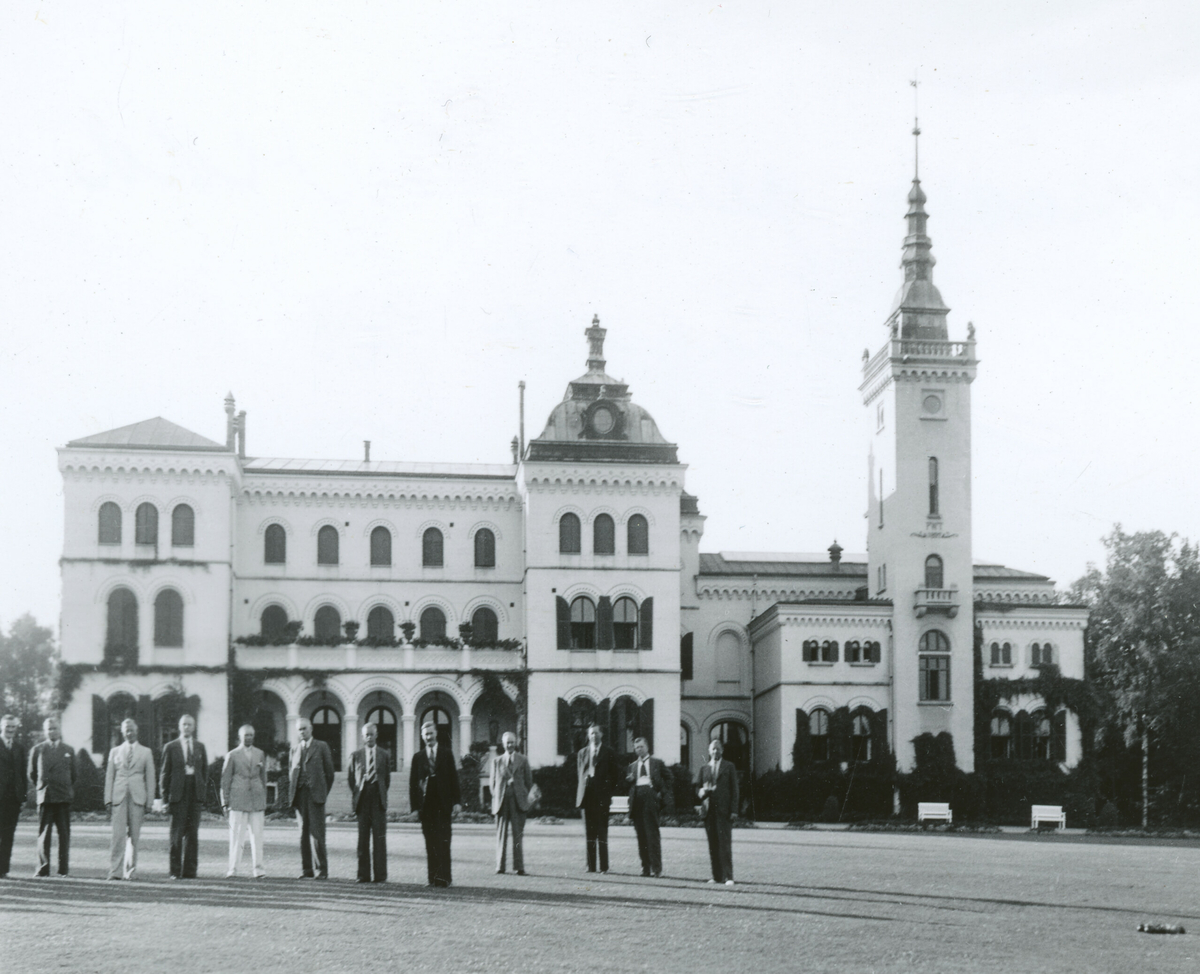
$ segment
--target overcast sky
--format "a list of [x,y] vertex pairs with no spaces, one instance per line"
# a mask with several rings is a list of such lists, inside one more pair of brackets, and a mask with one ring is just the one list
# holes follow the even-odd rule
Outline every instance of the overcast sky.
[[0,626],[27,609],[57,628],[63,511],[55,448],[71,439],[159,415],[220,441],[228,390],[247,411],[251,455],[356,459],[369,438],[374,459],[506,463],[517,426],[517,381],[525,379],[530,438],[586,362],[584,331],[595,312],[608,330],[607,360],[678,450],[707,519],[703,550],[816,551],[837,540],[851,553],[865,550],[867,414],[858,392],[862,349],[880,347],[895,291],[912,163],[913,76],[920,78],[921,163],[939,284],[955,339],[974,321],[981,363],[974,387],[974,556],[1052,575],[1064,587],[1104,555],[1098,539],[1116,522],[1199,537],[1194,364],[1200,356],[1196,242],[1200,16],[1191,2],[821,3],[327,2],[163,3],[9,2],[2,13],[1,287],[6,550],[0,562]]

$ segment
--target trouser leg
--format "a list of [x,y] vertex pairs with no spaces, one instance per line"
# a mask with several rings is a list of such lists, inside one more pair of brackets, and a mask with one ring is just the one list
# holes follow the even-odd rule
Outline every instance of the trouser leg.
[[169,874],[178,877],[183,875],[183,865],[182,867],[184,839],[186,832],[186,803],[182,801],[169,804]]
[[230,809],[229,816],[229,847],[227,871],[228,876],[236,875],[242,855],[243,844],[244,844],[248,813]]
[[[497,871],[502,872],[506,869],[506,849],[510,825],[508,812],[511,799],[507,795],[496,816],[496,841],[495,854]],[[514,850],[514,868],[516,868],[515,858],[515,847]]]
[[597,847],[598,841],[597,812],[591,802],[586,802],[583,808],[585,827],[585,832],[587,867],[589,871],[595,871],[597,860]]
[[198,865],[198,836],[202,810],[201,802],[195,800],[194,791],[187,803],[184,836],[183,860],[182,865],[184,878],[196,878]]
[[126,854],[125,867],[125,878],[130,881],[136,878],[138,852],[138,846],[140,839],[140,833],[144,818],[145,806],[130,801],[128,817],[129,837]]
[[512,848],[512,863],[515,870],[521,873],[524,869],[523,852],[523,833],[526,817],[526,812],[520,809],[515,799],[512,799],[511,816]]
[[385,882],[387,878],[387,846],[386,831],[387,823],[386,814],[381,807],[376,807],[372,814],[372,860],[375,882]]
[[127,795],[121,802],[113,805],[111,811],[112,834],[110,852],[109,878],[121,878],[124,868],[126,843],[128,834],[130,800]]
[[[54,803],[46,802],[39,806],[39,828],[37,844],[39,862],[37,876],[48,876],[50,872],[50,852],[53,834],[53,830],[56,820],[54,813]],[[62,841],[62,836],[60,831],[60,849]]]
[[265,875],[264,861],[263,834],[265,815],[264,811],[247,812],[249,825],[253,873],[257,877]]
[[437,847],[436,827],[432,819],[422,821],[422,830],[425,843],[427,859],[427,875],[429,884],[434,884],[437,877],[436,869],[438,852]]
[[20,809],[20,803],[6,800],[0,808],[0,875],[8,874],[11,864],[11,854],[14,842],[15,832]]
[[366,802],[361,802],[357,817],[357,880],[364,882],[369,882],[371,878],[371,863],[370,846],[372,826],[370,813],[364,806]]
[[302,866],[302,873],[307,876],[313,875],[311,826],[310,819],[312,806],[308,799],[308,790],[305,786],[296,791],[293,806],[300,820],[301,831],[300,840],[300,847]]
[[720,840],[720,848],[723,874],[725,880],[732,880],[734,876],[732,861],[732,828],[730,820],[726,819],[718,822],[718,832]]
[[328,875],[328,866],[326,852],[326,828],[324,803],[310,803],[310,828],[313,840],[314,850],[314,869],[317,875],[324,876]]
[[652,805],[647,809],[646,821],[645,825],[651,873],[657,874],[662,872],[661,834],[659,825],[657,808]]
[[705,822],[705,828],[708,844],[713,879],[717,882],[724,882],[724,877],[722,871],[722,857],[718,832],[718,823],[711,815]]
[[600,872],[607,872],[609,867],[608,848],[609,808],[605,804],[597,808],[597,853]]
[[70,803],[56,803],[54,812],[56,816],[56,826],[58,833],[58,875],[67,875],[69,870],[69,858],[71,823],[71,808]]

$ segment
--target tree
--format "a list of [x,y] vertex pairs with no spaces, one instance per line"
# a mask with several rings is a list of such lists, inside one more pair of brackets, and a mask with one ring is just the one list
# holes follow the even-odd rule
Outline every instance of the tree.
[[59,658],[51,630],[38,625],[33,616],[27,613],[13,622],[7,635],[0,633],[0,702],[3,706],[2,712],[16,715],[20,721],[18,737],[27,747],[33,743],[44,718],[54,706],[55,675]]
[[1200,554],[1195,544],[1158,531],[1125,534],[1118,524],[1104,540],[1108,559],[1104,573],[1094,567],[1073,586],[1072,594],[1091,608],[1088,636],[1093,681],[1105,700],[1107,715],[1099,733],[1121,735],[1127,747],[1136,745],[1141,751],[1141,809],[1143,826],[1149,823],[1151,800],[1151,748],[1156,754],[1158,794],[1174,796],[1176,814],[1185,814],[1196,801],[1188,797],[1186,775],[1190,770],[1195,793],[1200,720]]

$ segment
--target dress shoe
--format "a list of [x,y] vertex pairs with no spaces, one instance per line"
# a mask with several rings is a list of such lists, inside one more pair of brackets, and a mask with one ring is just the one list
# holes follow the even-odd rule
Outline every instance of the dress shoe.
[[369,883],[370,881],[369,879],[360,877],[355,879],[357,883]]
[[651,876],[651,872],[647,869],[643,869],[641,873],[642,877],[648,878]]
[[659,878],[663,875],[661,871],[655,871],[651,873],[652,878]]
[[586,872],[590,873],[594,873],[597,871],[593,868],[590,867],[586,869]]
[[236,872],[230,871],[225,874],[225,878],[229,879],[230,878],[236,878]]
[[169,874],[167,878],[172,881],[177,881],[180,877],[174,874]]
[[734,880],[730,879],[725,880],[725,885],[729,887],[733,887],[735,885]]
[[302,872],[298,878],[301,879],[313,879],[315,875],[311,872]]
[[497,869],[495,870],[496,874],[505,874],[506,870],[504,869]]
[[321,872],[316,875],[314,879],[321,880],[328,880],[328,872]]
[[382,884],[387,882],[386,878],[376,878],[372,881],[373,883]]
[[526,876],[526,872],[522,869],[516,870],[516,874],[520,876]]

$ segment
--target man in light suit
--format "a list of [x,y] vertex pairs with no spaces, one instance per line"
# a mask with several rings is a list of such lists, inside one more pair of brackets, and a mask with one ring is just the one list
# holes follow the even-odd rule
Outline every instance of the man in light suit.
[[501,874],[506,871],[506,849],[508,831],[512,832],[512,862],[517,875],[525,875],[523,860],[523,831],[529,804],[529,792],[533,785],[532,771],[527,758],[516,750],[517,741],[515,733],[505,732],[502,737],[504,751],[492,758],[490,782],[492,814],[496,817],[496,873]]
[[124,741],[110,751],[106,773],[104,802],[112,817],[112,839],[110,865],[107,880],[118,880],[122,878],[122,863],[124,880],[136,879],[138,843],[145,813],[155,796],[155,766],[152,753],[149,748],[137,742],[138,726],[132,718],[127,718],[120,724]]
[[374,722],[364,725],[363,732],[365,746],[351,754],[348,779],[352,800],[352,806],[358,821],[357,865],[357,882],[364,883],[372,881],[372,862],[374,867],[374,883],[384,883],[387,878],[387,856],[386,837],[388,792],[390,785],[390,752],[377,746],[378,727]]
[[170,819],[169,842],[169,874],[171,879],[187,879],[196,877],[198,856],[198,830],[206,798],[207,764],[205,746],[195,739],[196,720],[193,716],[185,714],[179,720],[179,737],[164,748],[160,778],[160,794],[168,806]]
[[27,797],[28,785],[28,772],[26,755],[22,746],[16,739],[18,721],[15,716],[7,714],[0,718],[0,879],[5,878],[9,871],[14,837],[20,811]]
[[323,880],[328,878],[328,863],[326,853],[325,803],[335,775],[331,751],[325,742],[313,739],[311,721],[302,717],[298,723],[299,742],[290,751],[290,806],[296,815],[301,827],[300,847],[302,864],[301,878],[315,878]]
[[421,727],[425,746],[413,756],[410,774],[410,805],[419,815],[426,844],[428,881],[428,886],[445,888],[451,885],[451,818],[461,810],[461,795],[456,763],[450,747],[438,745],[436,724],[428,722]]
[[669,777],[664,764],[661,760],[650,756],[648,741],[642,736],[634,741],[636,760],[629,765],[626,775],[630,788],[630,813],[637,836],[643,876],[660,877],[662,872],[661,842],[659,818],[659,811],[666,805],[669,794],[667,783]]
[[221,799],[223,809],[229,818],[229,856],[226,878],[235,877],[248,832],[250,839],[253,874],[256,879],[266,876],[263,864],[263,832],[266,804],[267,768],[264,752],[253,745],[255,733],[253,725],[245,724],[239,730],[240,746],[231,750],[226,756],[221,776]]
[[39,812],[39,831],[38,842],[39,864],[35,877],[45,877],[50,875],[50,852],[53,830],[58,830],[58,876],[68,876],[70,833],[70,814],[74,783],[76,779],[74,751],[61,740],[59,717],[49,717],[44,722],[45,740],[32,749],[29,760],[28,779],[36,789]]
[[601,873],[608,872],[608,827],[612,794],[616,784],[617,767],[615,754],[610,747],[603,745],[601,728],[594,723],[587,728],[588,742],[577,754],[577,806],[583,809],[587,850],[587,872],[595,872],[598,864]]
[[734,886],[731,848],[732,832],[731,821],[739,806],[738,780],[736,770],[732,763],[722,760],[723,746],[719,740],[712,740],[709,747],[710,761],[701,768],[700,776],[699,795],[704,807],[704,820],[708,841],[713,878],[708,882],[723,883],[728,886]]

